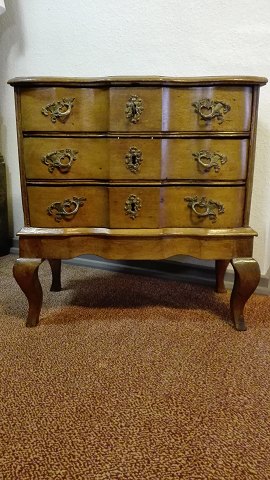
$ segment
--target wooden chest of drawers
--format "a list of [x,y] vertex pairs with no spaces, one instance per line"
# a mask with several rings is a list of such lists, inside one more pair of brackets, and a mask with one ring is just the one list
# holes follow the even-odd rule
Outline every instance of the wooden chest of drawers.
[[246,302],[256,287],[260,276],[258,264],[252,257],[253,239],[256,232],[249,227],[249,215],[252,187],[259,88],[267,79],[258,77],[158,78],[131,78],[127,77],[96,79],[46,78],[16,78],[9,82],[15,89],[21,180],[25,225],[19,233],[20,243],[20,257],[14,265],[14,275],[29,301],[28,327],[38,323],[42,300],[42,292],[37,273],[43,259],[50,260],[53,276],[52,290],[60,289],[60,261],[64,259],[87,253],[114,259],[161,259],[180,254],[216,260],[217,291],[224,291],[223,275],[230,260],[235,270],[235,283],[231,298],[231,310],[236,329],[245,330],[243,311]]

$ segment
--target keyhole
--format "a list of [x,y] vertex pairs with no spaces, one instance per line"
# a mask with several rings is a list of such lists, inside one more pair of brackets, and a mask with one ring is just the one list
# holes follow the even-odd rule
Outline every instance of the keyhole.
[[131,211],[134,212],[135,212],[135,202],[131,202]]
[[135,116],[136,116],[137,112],[137,108],[135,104],[132,104],[132,115]]
[[137,158],[135,154],[133,154],[131,158],[133,166],[134,165],[136,165],[137,161],[136,163]]

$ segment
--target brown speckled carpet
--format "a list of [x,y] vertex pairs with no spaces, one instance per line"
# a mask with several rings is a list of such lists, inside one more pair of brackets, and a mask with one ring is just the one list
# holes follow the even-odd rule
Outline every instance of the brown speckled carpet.
[[25,329],[26,300],[13,279],[11,272],[14,256],[0,257],[0,438],[0,480],[177,480],[270,480],[270,298],[254,295],[246,307],[247,332],[236,332],[229,323],[229,294],[219,295],[206,287],[67,265],[63,267],[63,291],[59,293],[49,292],[50,272],[47,262],[39,268],[44,294],[44,304],[40,326],[33,329]]

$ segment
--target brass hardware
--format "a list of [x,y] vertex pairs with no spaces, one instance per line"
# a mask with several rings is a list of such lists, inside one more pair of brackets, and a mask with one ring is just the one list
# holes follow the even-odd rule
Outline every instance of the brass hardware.
[[62,100],[46,105],[41,111],[43,115],[48,116],[50,115],[52,123],[56,123],[57,118],[60,122],[65,123],[69,116],[73,107],[73,103],[75,99],[76,98],[63,98]]
[[57,168],[61,173],[65,173],[69,172],[72,164],[77,158],[76,155],[79,152],[71,149],[64,149],[62,150],[57,150],[49,153],[44,156],[41,161],[46,165],[48,166],[48,171],[53,174],[54,169]]
[[140,198],[133,194],[131,194],[126,201],[124,209],[126,213],[127,216],[128,214],[130,218],[134,220],[137,217],[138,213],[142,206]]
[[207,217],[207,215],[212,222],[213,223],[215,223],[217,219],[217,215],[214,211],[214,209],[217,209],[217,213],[220,214],[224,213],[224,205],[219,202],[214,201],[212,200],[208,200],[204,197],[199,198],[196,196],[192,197],[185,197],[184,200],[188,202],[188,207],[191,208],[194,213],[199,217]]
[[225,102],[219,101],[213,101],[209,99],[203,99],[193,103],[192,104],[195,108],[195,112],[198,113],[201,118],[205,121],[211,120],[212,119],[216,117],[218,121],[219,124],[223,123],[224,119],[223,115],[230,111],[231,109],[230,105],[223,103]]
[[206,150],[202,150],[200,151],[192,154],[194,158],[198,163],[198,167],[205,172],[209,172],[211,168],[213,168],[215,172],[219,172],[220,168],[220,164],[221,166],[227,162],[227,157],[224,155],[217,152],[211,152]]
[[135,147],[130,147],[129,152],[126,154],[125,159],[126,167],[133,173],[137,173],[143,160],[142,153],[140,150]]
[[50,205],[47,209],[48,215],[52,215],[54,214],[54,210],[56,211],[55,215],[55,219],[58,223],[59,222],[63,219],[72,219],[78,211],[79,207],[83,206],[85,201],[86,201],[86,198],[82,197],[79,198],[75,196],[74,195],[72,199],[66,199],[62,202],[55,202]]
[[138,123],[139,120],[142,113],[144,109],[142,102],[142,100],[136,95],[132,95],[126,104],[125,114],[127,119],[132,123]]

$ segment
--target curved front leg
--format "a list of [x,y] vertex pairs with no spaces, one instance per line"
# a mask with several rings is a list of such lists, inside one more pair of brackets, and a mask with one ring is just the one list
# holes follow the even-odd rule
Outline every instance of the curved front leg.
[[48,259],[48,261],[50,265],[52,273],[52,282],[50,290],[56,292],[61,291],[61,259]]
[[246,303],[252,294],[255,290],[260,280],[260,269],[258,263],[252,258],[238,258],[230,260],[234,269],[235,275],[234,286],[231,295],[231,299],[230,303],[231,309],[231,313],[235,326],[237,330],[242,331],[246,330],[246,326],[244,320],[243,311]]
[[29,304],[29,308],[28,315],[26,322],[26,327],[32,327],[37,325],[39,321],[39,316],[42,304],[43,295],[41,285],[39,281],[38,274],[38,269],[40,265],[43,261],[43,259],[36,259],[20,258],[16,260],[13,269],[13,273],[16,280],[18,284],[26,296]]
[[224,278],[228,265],[230,262],[230,260],[216,260],[215,264],[216,282],[216,292],[219,293],[226,293],[227,290],[226,290],[224,282]]

